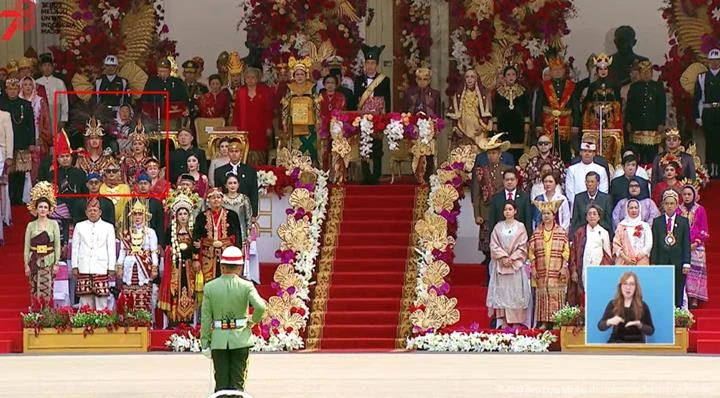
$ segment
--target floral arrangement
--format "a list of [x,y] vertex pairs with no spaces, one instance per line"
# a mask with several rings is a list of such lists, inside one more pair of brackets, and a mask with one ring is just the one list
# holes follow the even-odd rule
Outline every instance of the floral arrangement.
[[492,87],[504,66],[512,64],[519,68],[522,74],[532,86],[541,82],[541,71],[544,65],[543,54],[551,47],[561,47],[561,38],[569,33],[567,20],[574,16],[575,10],[572,0],[519,0],[503,2],[488,1],[449,0],[451,20],[451,60],[455,65],[448,77],[448,95],[454,93],[462,82],[462,74],[475,66],[485,87]]
[[474,155],[470,146],[463,146],[452,151],[447,162],[442,165],[430,179],[429,209],[414,227],[418,238],[415,247],[417,255],[417,268],[416,301],[410,309],[410,317],[413,327],[413,336],[436,333],[460,320],[460,314],[456,307],[458,299],[449,297],[450,285],[445,279],[448,274],[454,257],[453,250],[458,227],[459,201],[464,193],[463,185],[469,178],[474,162]]
[[322,227],[326,214],[329,193],[327,172],[313,168],[309,156],[304,156],[297,150],[282,149],[278,154],[278,164],[282,165],[291,181],[293,189],[289,199],[290,207],[286,210],[287,220],[277,229],[281,242],[280,247],[275,254],[281,263],[275,272],[271,286],[275,291],[275,295],[269,298],[267,310],[263,320],[252,328],[254,345],[253,351],[268,351],[295,350],[303,347],[304,343],[300,334],[306,326],[310,311],[308,307],[311,281],[319,252]]
[[175,332],[168,338],[164,345],[174,352],[201,352],[200,331],[200,327],[199,325],[192,327],[182,323],[175,328]]
[[553,314],[553,321],[555,325],[560,326],[570,326],[581,327],[585,325],[585,313],[584,308],[577,306],[571,306],[565,305],[560,309]]
[[262,195],[272,192],[276,194],[280,199],[285,193],[285,192],[293,186],[293,180],[288,176],[284,167],[280,166],[261,165],[263,166],[256,166],[259,192]]
[[[326,42],[334,49],[334,53],[348,60],[354,59],[363,41],[360,35],[359,24],[367,12],[367,0],[319,0],[315,1],[299,0],[266,1],[261,0],[243,0],[240,5],[243,15],[238,22],[238,29],[245,29],[249,46],[262,50],[261,57],[264,61],[264,68],[272,69],[274,65],[291,56],[315,56],[316,47]],[[316,63],[323,59],[315,59]]]
[[122,327],[127,332],[130,327],[148,327],[151,323],[151,314],[147,310],[135,308],[131,299],[125,299],[123,294],[118,299],[115,312],[108,309],[96,310],[86,305],[82,306],[76,312],[71,306],[65,306],[58,308],[53,307],[52,300],[34,299],[28,313],[21,313],[23,321],[23,327],[34,329],[36,337],[43,328],[54,328],[60,333],[76,328],[84,328],[83,335],[93,334],[95,328],[105,328],[112,332]]
[[695,322],[693,314],[689,310],[681,308],[675,308],[674,313],[675,327],[681,327],[688,328],[692,327]]
[[401,43],[403,51],[403,59],[405,68],[399,80],[402,91],[414,82],[413,76],[416,68],[430,65],[430,51],[433,41],[431,35],[430,21],[431,5],[431,0],[403,0],[399,2],[400,8],[399,13],[400,17],[401,35]]
[[164,37],[170,31],[164,21],[164,8],[153,0],[80,0],[72,7],[63,8],[61,38],[60,45],[50,47],[59,71],[71,78],[84,67],[98,67],[102,65],[104,57],[109,54],[119,55],[137,63],[151,73],[156,70],[156,57],[175,55],[176,42]]
[[408,338],[406,348],[431,351],[455,352],[547,352],[551,344],[558,338],[550,331],[508,329],[504,330],[481,331],[476,324],[469,329],[461,329],[426,333]]

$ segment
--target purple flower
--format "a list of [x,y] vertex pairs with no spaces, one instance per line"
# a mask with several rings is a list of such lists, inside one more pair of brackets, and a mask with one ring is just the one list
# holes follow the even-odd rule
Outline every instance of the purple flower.
[[293,286],[289,286],[287,290],[288,294],[293,295],[295,294],[296,290],[297,289]]
[[94,16],[95,15],[91,12],[90,11],[83,13],[82,19],[85,20],[93,20]]
[[442,251],[435,249],[432,252],[433,257],[435,260],[439,260],[445,262],[449,264],[452,260],[452,258],[451,254],[447,251]]
[[286,215],[290,215],[294,213],[294,209],[290,208],[289,208],[287,209],[286,210]]
[[452,168],[452,169],[460,171],[464,170],[464,163],[460,162],[453,162],[451,166]]
[[459,215],[459,211],[453,211],[443,210],[439,215],[446,219],[448,223],[452,224],[456,224],[457,222],[457,216]]
[[77,11],[78,12],[75,12],[71,15],[74,20],[81,20],[83,15],[81,12]]
[[278,319],[274,318],[273,318],[270,323],[273,328],[276,328],[280,326],[280,321]]
[[298,208],[295,213],[295,219],[298,220],[302,219],[305,215],[306,214],[305,209],[301,207],[302,208]]
[[480,330],[480,326],[479,323],[475,322],[474,322],[470,324],[470,331],[474,332],[478,332]]
[[278,289],[280,285],[276,282],[272,282],[271,284],[271,288],[278,290],[276,289]]
[[289,264],[290,263],[295,259],[296,255],[295,251],[289,250],[277,250],[275,253],[275,257],[279,259],[280,259],[281,263],[285,264]]
[[299,178],[300,172],[301,172],[299,168],[294,168],[289,175],[294,181],[297,181]]

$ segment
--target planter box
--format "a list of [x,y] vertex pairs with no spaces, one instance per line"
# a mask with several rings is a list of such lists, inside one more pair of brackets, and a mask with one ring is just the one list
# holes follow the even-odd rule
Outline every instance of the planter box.
[[620,353],[631,352],[664,353],[671,352],[686,353],[689,345],[689,334],[687,328],[675,328],[675,344],[621,344],[585,345],[585,328],[562,327],[560,335],[561,352],[616,352]]
[[83,335],[83,328],[77,328],[59,333],[54,329],[42,329],[36,337],[33,329],[23,328],[23,352],[28,353],[106,353],[129,352],[147,352],[149,343],[148,327],[136,328],[130,327],[126,334],[123,328],[111,333],[106,329],[96,329],[93,334]]

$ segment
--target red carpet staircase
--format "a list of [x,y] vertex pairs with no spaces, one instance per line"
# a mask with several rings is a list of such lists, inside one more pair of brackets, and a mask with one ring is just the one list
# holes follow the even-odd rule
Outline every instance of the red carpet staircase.
[[29,285],[24,274],[23,263],[24,235],[26,225],[32,219],[25,206],[14,206],[12,210],[13,218],[13,226],[5,228],[5,246],[0,247],[0,255],[2,259],[0,263],[0,353],[22,352],[22,325],[20,312],[27,312],[30,301]]
[[385,351],[394,350],[401,305],[402,293],[414,207],[415,185],[386,185],[382,186],[347,186],[344,201],[344,206],[333,266],[323,328],[319,348],[323,350]]

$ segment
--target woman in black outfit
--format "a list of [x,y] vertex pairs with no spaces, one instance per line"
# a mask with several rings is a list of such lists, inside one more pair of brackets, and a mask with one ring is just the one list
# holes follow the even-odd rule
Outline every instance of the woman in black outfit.
[[649,307],[642,299],[642,290],[636,274],[632,272],[624,272],[621,277],[617,287],[616,295],[607,305],[603,316],[598,325],[599,331],[604,331],[613,326],[613,331],[607,343],[645,343],[646,337],[654,334],[654,327]]

